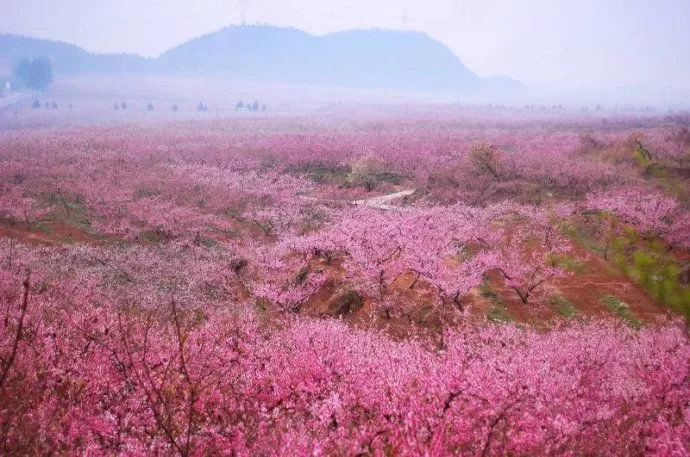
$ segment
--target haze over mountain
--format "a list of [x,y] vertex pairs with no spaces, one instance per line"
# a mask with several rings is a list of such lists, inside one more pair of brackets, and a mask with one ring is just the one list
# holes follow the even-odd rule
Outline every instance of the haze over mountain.
[[460,59],[446,46],[423,33],[374,29],[349,31],[317,36],[292,28],[261,26],[233,26],[190,40],[165,52],[157,58],[149,59],[129,54],[93,54],[71,44],[12,35],[0,35],[0,58],[6,68],[23,57],[48,56],[53,62],[56,73],[87,73],[138,72],[176,74],[190,74],[256,80],[343,87],[455,93],[508,92],[521,90],[522,84],[507,77],[481,78],[464,66]]
[[75,45],[62,42],[7,34],[0,34],[0,74],[3,70],[9,72],[13,64],[23,58],[32,58],[42,56],[49,57],[56,73],[106,72],[127,71],[143,71],[151,68],[149,60],[132,54],[98,54],[90,53]]

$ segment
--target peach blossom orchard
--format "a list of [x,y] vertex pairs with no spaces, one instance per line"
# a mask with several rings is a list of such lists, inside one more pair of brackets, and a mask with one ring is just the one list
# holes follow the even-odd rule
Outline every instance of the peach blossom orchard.
[[[410,119],[262,118],[147,126],[93,127],[5,132],[0,142],[0,454],[359,455],[687,455],[690,451],[690,343],[686,319],[690,314],[690,135],[687,118],[500,120],[418,115]],[[382,205],[373,198],[399,192]]]

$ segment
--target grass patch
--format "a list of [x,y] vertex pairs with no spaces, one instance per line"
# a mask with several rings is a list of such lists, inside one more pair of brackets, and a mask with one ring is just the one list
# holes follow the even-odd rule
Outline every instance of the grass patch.
[[662,303],[683,314],[690,318],[690,286],[682,283],[680,279],[680,274],[682,270],[681,264],[670,255],[664,244],[656,240],[645,240],[633,233],[619,237],[612,242],[613,250],[613,262],[616,267],[643,287],[649,294]]
[[552,265],[560,267],[570,272],[577,273],[584,273],[587,267],[576,259],[566,254],[557,254],[551,256],[550,260],[551,260]]
[[593,240],[588,238],[582,238],[581,241],[582,246],[589,251],[603,257],[606,253],[606,247],[601,245],[597,243]]
[[222,236],[230,238],[236,238],[240,236],[240,231],[233,229],[225,229],[213,228],[213,232]]
[[631,327],[637,329],[641,328],[641,322],[634,315],[631,311],[629,305],[614,296],[608,295],[600,298],[600,302],[606,306],[610,311],[620,317]]
[[579,312],[572,301],[560,295],[555,295],[551,297],[551,303],[561,315],[567,318],[573,318],[578,316]]
[[[48,234],[52,234],[62,229],[65,224],[73,227],[85,233],[89,233],[91,226],[91,221],[90,210],[86,207],[84,198],[78,194],[62,193],[45,193],[40,195],[40,199],[46,204],[50,206],[50,211],[43,215],[35,224],[36,228]],[[64,237],[64,241],[69,241],[69,237]]]
[[577,228],[571,223],[565,220],[558,220],[556,224],[560,232],[565,236],[570,238],[578,236]]
[[310,180],[316,183],[321,183],[335,181],[344,181],[347,176],[351,171],[351,167],[346,165],[330,164],[317,162],[313,162],[290,168],[286,171],[301,174],[306,174]]
[[138,239],[143,242],[153,244],[162,244],[167,242],[172,239],[172,235],[166,232],[157,230],[147,230],[142,232],[138,235]]
[[387,183],[394,185],[398,185],[402,183],[405,179],[405,177],[401,175],[393,173],[383,172],[385,173],[379,173],[376,175],[377,181]]
[[479,292],[481,296],[491,300],[500,300],[497,294],[491,287],[486,280],[480,285],[479,290]]
[[501,323],[510,322],[516,321],[512,315],[505,306],[494,305],[490,310],[487,315],[488,319],[493,322],[503,322]]
[[40,231],[47,234],[51,234],[53,232],[52,231],[46,220],[38,220],[35,224],[35,228]]
[[[603,256],[605,253],[605,246],[602,246],[596,239],[581,232],[576,225],[567,221],[560,221],[557,223],[560,232],[569,239],[581,245],[589,251]],[[592,216],[595,214],[591,214],[588,216]]]
[[235,207],[229,207],[224,210],[222,214],[226,217],[230,219],[241,219],[243,213],[242,209]]
[[479,286],[479,292],[481,296],[486,298],[493,304],[487,315],[487,320],[494,322],[514,322],[515,320],[514,316],[510,313],[502,299],[498,295],[495,290],[494,291],[486,280]]
[[198,236],[195,240],[195,244],[202,246],[209,249],[215,248],[219,246],[219,243],[215,240],[214,239],[201,236]]
[[[673,257],[664,243],[649,234],[639,234],[630,226],[621,227],[614,216],[605,212],[590,212],[587,221],[594,228],[588,230],[587,227],[574,227],[568,223],[564,223],[559,226],[562,232],[575,242],[580,244],[592,252],[599,254],[610,262],[609,265],[641,285],[649,294],[661,303],[690,318],[690,286],[684,283],[680,277],[684,267],[682,263]],[[578,270],[579,265],[567,259],[555,259],[566,263],[565,268]],[[607,246],[600,246],[600,237],[607,239]]]
[[309,179],[317,183],[320,183],[332,181],[343,181],[351,170],[350,166],[335,166],[329,167],[321,166],[323,167],[318,167],[309,171],[308,174]]

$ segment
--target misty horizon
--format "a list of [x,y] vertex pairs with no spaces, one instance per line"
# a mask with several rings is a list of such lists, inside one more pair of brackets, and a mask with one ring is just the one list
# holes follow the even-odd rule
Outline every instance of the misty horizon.
[[[185,2],[139,5],[132,2],[102,2],[96,7],[81,1],[55,7],[40,0],[32,0],[24,3],[13,2],[0,20],[0,32],[64,41],[97,53],[130,53],[149,58],[156,57],[186,41],[238,24],[265,24],[302,30],[315,36],[321,36],[340,31],[366,29],[404,30],[422,32],[446,45],[465,66],[481,77],[508,76],[542,92],[565,92],[575,89],[584,91],[634,89],[650,92],[671,91],[675,93],[690,93],[690,60],[685,57],[690,32],[681,22],[690,16],[690,5],[681,2],[663,1],[652,6],[640,1],[628,2],[581,2],[576,5],[535,0],[519,7],[497,0],[488,3],[439,1],[426,8],[416,2],[379,2],[376,6],[360,1],[330,5],[327,13],[305,0],[286,6],[271,1],[225,2],[208,0],[199,2],[192,8]],[[35,15],[36,10],[48,11],[52,14]]]

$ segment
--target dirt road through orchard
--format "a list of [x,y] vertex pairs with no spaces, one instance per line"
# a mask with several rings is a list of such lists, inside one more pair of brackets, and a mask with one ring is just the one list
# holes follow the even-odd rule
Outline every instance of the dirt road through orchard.
[[415,192],[415,189],[409,189],[377,197],[373,197],[368,199],[357,200],[352,203],[359,206],[367,206],[379,209],[385,210],[400,209],[399,206],[388,204],[397,199],[399,199],[411,195]]
[[[385,210],[399,210],[403,207],[389,204],[390,202],[413,194],[417,189],[409,189],[393,193],[371,198],[351,201],[350,203],[357,206],[365,206]],[[321,199],[317,197],[311,197],[301,196],[303,200],[327,202],[335,202],[342,203],[341,201],[324,199]]]

